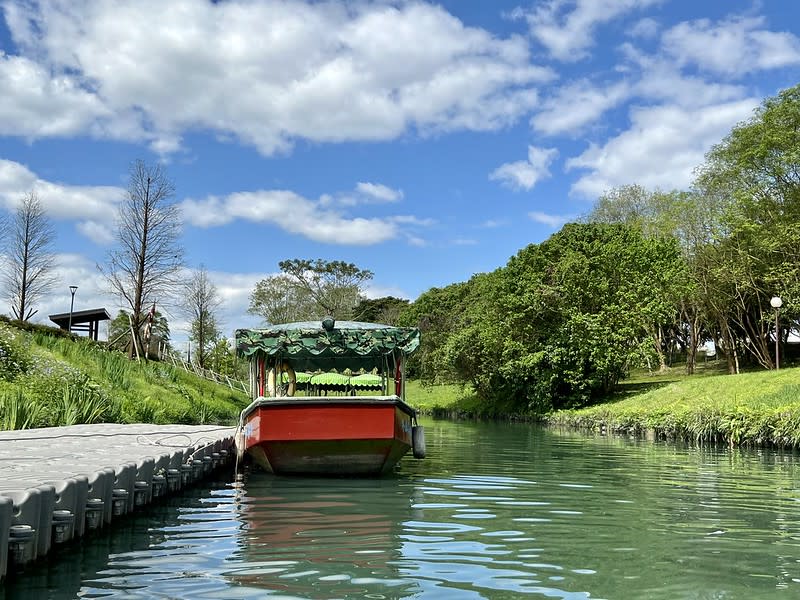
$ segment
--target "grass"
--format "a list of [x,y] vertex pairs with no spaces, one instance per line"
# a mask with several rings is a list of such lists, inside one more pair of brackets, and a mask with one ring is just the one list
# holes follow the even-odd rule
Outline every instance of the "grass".
[[651,433],[657,437],[705,442],[719,442],[734,445],[773,445],[781,447],[800,447],[800,367],[776,371],[756,371],[733,376],[709,370],[690,377],[673,373],[648,383],[643,377],[635,377],[610,401],[587,408],[554,412],[545,420],[551,425],[634,434]]
[[481,402],[470,388],[458,385],[424,385],[418,380],[407,380],[406,385],[406,401],[422,414],[448,418],[480,416],[484,408]]
[[25,372],[0,376],[0,430],[100,422],[135,423],[235,424],[241,411],[250,399],[243,393],[206,380],[164,363],[131,361],[125,356],[84,338],[75,339],[38,330],[31,332],[16,332],[18,346],[24,348],[30,360]]

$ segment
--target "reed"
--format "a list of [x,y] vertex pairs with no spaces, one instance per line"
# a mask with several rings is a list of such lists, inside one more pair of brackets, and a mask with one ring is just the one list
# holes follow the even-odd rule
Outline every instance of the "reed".
[[26,429],[36,427],[42,422],[44,414],[44,407],[35,401],[27,397],[22,389],[18,389],[0,395],[0,427],[5,430]]

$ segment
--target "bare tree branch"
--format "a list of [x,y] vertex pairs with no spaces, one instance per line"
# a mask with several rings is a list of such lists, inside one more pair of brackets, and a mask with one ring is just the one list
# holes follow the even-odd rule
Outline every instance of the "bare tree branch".
[[183,309],[191,321],[190,339],[196,343],[196,354],[198,365],[202,368],[206,368],[207,359],[220,335],[218,319],[215,313],[222,304],[217,288],[210,280],[206,269],[201,265],[185,284],[185,291],[183,303]]
[[[119,209],[116,237],[117,247],[109,252],[106,265],[97,265],[112,290],[130,307],[137,335],[141,337],[141,329],[147,316],[145,308],[156,302],[163,304],[173,296],[181,285],[180,273],[183,263],[183,249],[179,243],[181,228],[179,208],[173,203],[174,186],[160,165],[150,166],[139,160],[132,165],[126,196]],[[136,342],[141,344],[141,338]]]
[[7,227],[9,236],[2,236],[7,240],[7,264],[3,278],[5,285],[6,297],[10,300],[12,315],[19,320],[29,320],[37,311],[32,307],[55,284],[53,243],[55,238],[54,229],[35,192],[31,192],[23,198]]

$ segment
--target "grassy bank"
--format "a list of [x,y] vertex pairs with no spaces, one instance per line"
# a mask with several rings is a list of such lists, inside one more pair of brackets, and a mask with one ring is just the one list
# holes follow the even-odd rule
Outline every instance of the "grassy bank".
[[209,423],[235,423],[242,408],[247,405],[248,399],[245,394],[205,380],[169,365],[157,362],[135,362],[120,353],[106,350],[102,346],[84,338],[73,339],[43,332],[23,332],[0,322],[0,430],[100,422],[133,423],[137,422],[202,424]]
[[[687,377],[680,366],[661,374],[638,373],[622,384],[616,394],[605,402],[583,409],[557,411],[543,417],[544,423],[554,426],[622,434],[653,435],[660,438],[742,445],[769,445],[800,448],[800,367],[784,368],[777,372],[760,370],[733,376],[725,374],[725,365],[721,360],[698,364],[698,373]],[[444,417],[479,418],[503,415],[502,409],[484,406],[468,389],[457,386],[423,386],[412,380],[407,387],[407,400],[423,414]]]
[[478,399],[469,387],[457,385],[422,385],[419,380],[408,380],[406,386],[406,401],[417,410],[420,414],[442,418],[471,418],[486,417],[487,406]]
[[791,368],[778,371],[760,371],[733,376],[716,374],[701,375],[692,377],[668,375],[649,383],[643,379],[630,385],[633,391],[621,394],[618,399],[584,409],[555,412],[547,417],[547,424],[618,433],[639,434],[652,433],[659,437],[725,443],[736,445],[774,445],[782,447],[800,447],[800,368]]

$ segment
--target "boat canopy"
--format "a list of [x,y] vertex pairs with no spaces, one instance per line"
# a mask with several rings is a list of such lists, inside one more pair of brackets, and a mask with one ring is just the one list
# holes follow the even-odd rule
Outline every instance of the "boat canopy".
[[236,347],[239,355],[252,360],[267,357],[277,360],[287,360],[295,370],[308,371],[337,369],[364,370],[393,368],[398,359],[412,354],[419,346],[420,334],[418,329],[352,321],[337,321],[327,318],[322,321],[289,323],[258,329],[239,329],[235,331]]

